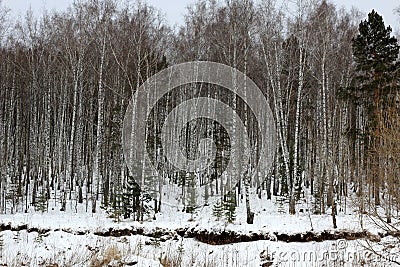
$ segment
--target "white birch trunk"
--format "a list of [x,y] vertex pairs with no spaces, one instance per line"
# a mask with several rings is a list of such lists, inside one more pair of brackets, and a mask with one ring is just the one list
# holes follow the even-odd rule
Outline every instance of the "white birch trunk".
[[103,72],[105,57],[105,51],[106,41],[104,36],[103,41],[100,62],[99,74],[98,93],[98,110],[96,140],[96,146],[95,151],[93,171],[92,182],[92,213],[96,213],[96,203],[98,196],[100,184],[102,180],[101,159],[102,154],[101,152],[101,148],[103,141],[104,106],[103,79]]

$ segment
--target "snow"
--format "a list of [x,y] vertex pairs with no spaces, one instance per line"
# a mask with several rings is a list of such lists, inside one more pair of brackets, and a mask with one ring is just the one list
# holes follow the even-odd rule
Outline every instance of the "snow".
[[[179,207],[166,205],[162,206],[162,211],[156,215],[156,220],[148,219],[142,223],[134,221],[123,221],[118,223],[109,218],[106,212],[100,209],[95,213],[87,212],[84,204],[78,205],[77,212],[71,208],[64,212],[59,211],[50,207],[48,212],[41,213],[32,211],[28,213],[6,214],[0,214],[0,224],[10,224],[14,227],[22,225],[27,225],[30,227],[53,230],[63,230],[74,233],[81,232],[98,232],[107,230],[111,228],[116,229],[137,228],[142,229],[146,232],[150,232],[158,228],[173,231],[179,228],[211,229],[217,231],[227,230],[242,233],[269,232],[285,233],[289,234],[298,233],[304,233],[309,231],[320,232],[327,230],[331,231],[335,230],[362,231],[359,215],[354,212],[351,214],[338,213],[337,218],[337,229],[333,229],[331,215],[327,214],[319,215],[298,212],[296,215],[281,214],[277,210],[276,204],[271,200],[252,198],[252,209],[255,213],[254,224],[250,225],[246,223],[246,209],[244,203],[244,199],[241,199],[239,205],[236,210],[237,218],[233,224],[228,224],[222,221],[217,221],[212,215],[212,205],[207,206],[197,210],[194,215],[182,212]],[[364,227],[376,234],[378,230],[365,216],[364,221]],[[300,208],[307,209],[298,204],[298,211]]]
[[[95,256],[101,254],[104,259],[109,255],[107,249],[114,246],[118,248],[118,257],[110,260],[108,266],[114,266],[113,264],[138,262],[135,266],[162,266],[160,262],[181,262],[181,266],[260,266],[268,257],[273,260],[275,266],[333,266],[342,262],[344,266],[355,266],[364,258],[378,262],[383,260],[373,256],[370,252],[362,247],[366,245],[364,241],[343,241],[345,240],[302,243],[289,243],[269,241],[259,241],[216,246],[204,244],[191,239],[169,240],[159,244],[151,242],[150,238],[140,236],[114,237],[99,237],[92,234],[81,236],[60,232],[51,232],[47,235],[39,238],[37,233],[28,233],[22,230],[17,237],[15,232],[5,231],[2,236],[5,242],[2,253],[2,263],[30,266],[46,266],[56,263],[60,266],[88,266]],[[391,259],[395,259],[399,252],[398,248],[393,248]],[[381,242],[390,242],[394,241],[387,238]]]
[[[76,209],[67,203],[67,211],[63,212],[50,205],[49,212],[35,212],[0,215],[0,224],[14,227],[26,225],[30,228],[47,229],[45,235],[25,230],[0,232],[0,238],[3,242],[0,264],[8,264],[8,266],[49,266],[56,263],[60,266],[90,266],[95,261],[106,262],[108,266],[123,266],[128,263],[137,262],[135,266],[259,266],[270,259],[275,266],[357,266],[365,257],[367,261],[378,261],[388,264],[370,254],[363,246],[368,245],[364,239],[348,241],[340,240],[333,241],[298,243],[290,243],[275,241],[274,234],[292,234],[309,232],[313,227],[313,232],[332,231],[362,231],[366,229],[374,235],[381,231],[366,217],[362,218],[364,227],[361,227],[359,215],[349,206],[346,212],[340,212],[337,216],[337,229],[332,228],[332,220],[328,210],[326,215],[317,215],[299,212],[295,215],[282,214],[278,210],[275,200],[259,199],[253,196],[251,200],[252,209],[255,213],[254,224],[250,225],[246,223],[244,199],[240,199],[235,222],[231,224],[216,220],[212,215],[212,205],[198,209],[194,215],[182,212],[178,206],[162,205],[162,212],[156,215],[156,220],[149,219],[143,222],[129,221],[116,222],[109,218],[103,210],[99,209],[97,213],[86,212],[85,204],[78,205]],[[270,240],[239,243],[224,245],[208,245],[190,238],[181,238],[175,231],[183,228],[198,231],[206,230],[212,232],[232,231],[240,234],[249,235],[253,233],[260,233],[271,236]],[[112,229],[142,229],[145,235],[157,231],[163,230],[172,234],[166,238],[156,239],[140,235],[133,235],[118,237],[103,237],[95,234]],[[386,250],[386,254],[397,260],[396,255],[400,255],[398,240],[387,237],[374,244],[374,249]],[[308,205],[299,203],[296,210],[306,210]]]

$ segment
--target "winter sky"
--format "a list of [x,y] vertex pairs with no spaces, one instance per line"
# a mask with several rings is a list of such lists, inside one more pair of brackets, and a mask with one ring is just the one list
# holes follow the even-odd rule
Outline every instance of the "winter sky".
[[[390,25],[395,29],[400,30],[400,15],[394,13],[394,9],[400,6],[400,2],[397,0],[354,0],[350,1],[346,0],[332,0],[339,7],[343,6],[349,10],[353,5],[366,14],[373,9],[383,16],[386,25]],[[37,15],[45,8],[49,10],[62,10],[69,6],[74,0],[3,0],[3,5],[4,5],[11,9],[11,12],[13,16],[23,15],[30,6]],[[166,15],[167,21],[171,24],[183,24],[183,15],[188,5],[193,4],[197,0],[147,0],[148,3],[161,10]]]

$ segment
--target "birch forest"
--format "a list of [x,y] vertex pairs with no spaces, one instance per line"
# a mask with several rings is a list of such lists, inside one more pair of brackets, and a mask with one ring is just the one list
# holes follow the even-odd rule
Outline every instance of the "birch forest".
[[[61,211],[74,210],[81,204],[89,214],[103,209],[116,218],[139,220],[154,218],[162,211],[169,183],[179,187],[191,182],[191,174],[177,172],[165,166],[160,167],[168,178],[167,185],[160,183],[156,196],[139,187],[134,180],[150,174],[141,171],[131,172],[127,169],[122,147],[122,131],[125,112],[134,93],[147,79],[169,66],[190,61],[210,61],[225,64],[246,74],[262,91],[273,113],[276,131],[276,143],[272,167],[258,179],[250,179],[239,171],[238,183],[217,202],[211,203],[215,217],[226,215],[227,222],[232,222],[240,199],[245,199],[248,224],[253,222],[251,199],[260,198],[267,203],[276,197],[282,200],[282,212],[293,215],[306,211],[298,208],[299,203],[307,203],[311,214],[331,214],[335,226],[335,215],[352,210],[361,213],[378,213],[386,223],[399,216],[400,206],[400,97],[399,92],[400,84],[399,43],[391,29],[377,12],[372,11],[366,16],[355,9],[347,11],[326,0],[297,0],[284,7],[273,0],[199,0],[187,9],[183,25],[178,27],[170,26],[160,11],[141,1],[86,0],[74,2],[66,12],[43,12],[39,17],[30,12],[18,19],[13,19],[5,7],[0,9],[0,213],[9,214],[37,211],[46,212],[52,207]],[[145,129],[134,129],[146,132],[146,147],[155,158],[159,158],[159,130],[166,115],[184,99],[200,96],[221,99],[237,112],[249,130],[256,127],[244,101],[228,91],[213,85],[192,84],[176,88],[155,107]],[[203,175],[216,179],[221,175],[229,159],[230,138],[219,123],[203,118],[188,123],[183,144],[188,157],[195,158],[199,139],[205,137],[213,139],[216,149],[214,161]],[[179,201],[183,206],[180,212],[194,213],[199,207],[196,200],[209,197],[217,185],[202,193],[187,191]]]

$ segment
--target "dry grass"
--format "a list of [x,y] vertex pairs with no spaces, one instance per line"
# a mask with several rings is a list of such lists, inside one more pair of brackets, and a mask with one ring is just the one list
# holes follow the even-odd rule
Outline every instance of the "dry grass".
[[116,245],[112,245],[112,246],[106,248],[105,252],[103,253],[99,252],[95,253],[95,254],[90,261],[90,265],[88,266],[95,267],[99,267],[108,266],[112,260],[121,260],[121,252],[117,246]]

